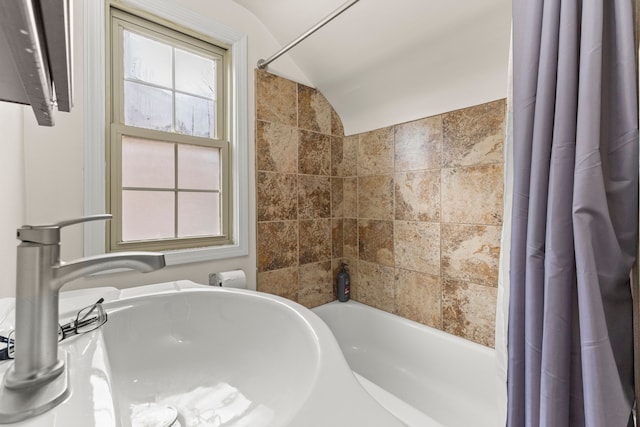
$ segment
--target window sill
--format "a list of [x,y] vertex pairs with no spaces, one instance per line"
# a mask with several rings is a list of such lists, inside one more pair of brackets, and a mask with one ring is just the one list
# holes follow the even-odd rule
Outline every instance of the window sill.
[[180,265],[189,263],[211,261],[246,256],[248,255],[248,251],[246,247],[242,247],[242,245],[233,244],[229,245],[210,247],[195,248],[167,251],[165,253],[166,266]]

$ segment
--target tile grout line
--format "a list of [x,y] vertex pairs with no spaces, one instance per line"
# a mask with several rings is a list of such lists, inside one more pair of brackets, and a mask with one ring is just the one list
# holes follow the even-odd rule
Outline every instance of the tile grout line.
[[298,297],[296,302],[300,303],[300,298],[302,294],[302,287],[300,277],[300,205],[299,201],[300,197],[300,177],[299,173],[300,163],[299,153],[300,141],[300,127],[299,98],[300,94],[299,87],[299,83],[296,82],[295,112],[296,116],[296,127],[295,131],[296,137],[296,171],[297,175],[296,180],[296,201],[297,243],[296,269]]
[[392,146],[391,152],[392,160],[392,171],[391,176],[392,188],[391,192],[392,214],[392,234],[391,239],[393,262],[394,267],[393,288],[394,295],[393,299],[394,303],[393,311],[394,315],[398,313],[398,282],[397,278],[398,270],[396,258],[396,247],[395,243],[396,231],[396,211],[397,207],[396,205],[395,190],[396,158],[395,154],[396,150],[396,129],[397,125],[393,125],[391,128]]
[[440,167],[439,180],[439,225],[439,260],[440,282],[441,289],[440,290],[440,330],[446,331],[445,324],[444,308],[445,302],[445,289],[444,274],[442,266],[443,246],[442,230],[443,218],[443,165],[445,137],[444,132],[444,120],[442,115],[440,115],[439,123],[440,145],[440,159],[439,163]]

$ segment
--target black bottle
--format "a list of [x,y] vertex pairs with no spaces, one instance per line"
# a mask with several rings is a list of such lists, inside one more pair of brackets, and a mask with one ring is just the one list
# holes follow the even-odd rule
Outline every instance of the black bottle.
[[337,282],[338,300],[341,302],[345,302],[349,300],[350,296],[350,277],[348,272],[345,267],[348,266],[343,262],[341,266],[341,270],[337,276]]

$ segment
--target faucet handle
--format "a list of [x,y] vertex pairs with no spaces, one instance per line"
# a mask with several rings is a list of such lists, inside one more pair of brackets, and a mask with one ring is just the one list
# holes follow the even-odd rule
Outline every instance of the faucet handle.
[[24,242],[38,243],[47,245],[60,243],[60,229],[64,227],[85,222],[99,220],[110,220],[113,216],[110,214],[98,214],[62,221],[55,224],[45,225],[38,225],[34,226],[30,225],[25,225],[17,230],[17,238]]

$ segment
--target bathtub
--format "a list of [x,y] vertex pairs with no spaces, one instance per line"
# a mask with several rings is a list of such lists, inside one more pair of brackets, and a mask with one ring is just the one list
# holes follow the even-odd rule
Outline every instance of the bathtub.
[[327,324],[334,334],[350,366],[365,389],[385,407],[409,426],[422,427],[442,426],[447,427],[495,427],[500,425],[498,410],[498,386],[494,350],[489,348],[354,301],[343,303],[336,301],[312,309]]

